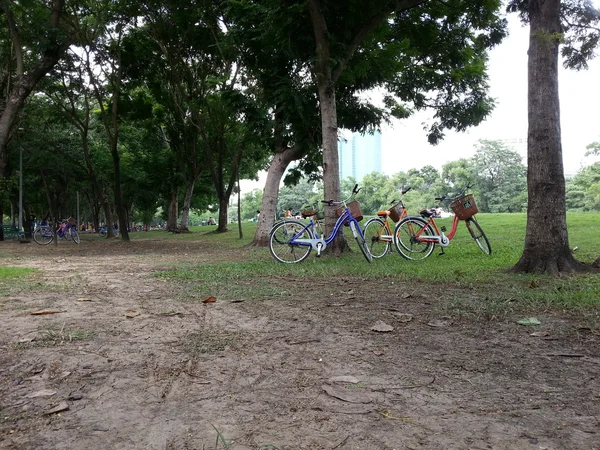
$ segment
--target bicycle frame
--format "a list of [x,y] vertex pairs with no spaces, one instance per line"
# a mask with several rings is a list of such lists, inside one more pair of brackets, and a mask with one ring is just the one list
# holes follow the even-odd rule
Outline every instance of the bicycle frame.
[[[335,239],[344,223],[348,221],[354,236],[358,233],[364,238],[357,220],[353,218],[347,206],[344,201],[344,211],[337,220],[330,236],[326,237],[320,237],[315,223],[312,219],[294,236],[290,239],[289,244],[303,246],[312,246],[312,248],[316,250],[318,255]],[[311,229],[315,238],[309,239],[298,239],[307,229]]]
[[[439,245],[443,247],[447,247],[454,236],[455,236],[458,226],[459,219],[454,215],[450,232],[446,235],[438,227],[435,221],[434,217],[429,217],[427,221],[427,225],[422,227],[415,235],[416,239],[422,242],[430,242]],[[435,231],[435,235],[428,236],[430,235],[421,236],[423,232],[427,227],[428,225]]]

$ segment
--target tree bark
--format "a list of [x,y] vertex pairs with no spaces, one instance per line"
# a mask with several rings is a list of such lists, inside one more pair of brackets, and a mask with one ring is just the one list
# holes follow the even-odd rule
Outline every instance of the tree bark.
[[248,246],[268,246],[269,240],[269,232],[273,226],[277,216],[276,208],[278,200],[279,188],[283,175],[290,163],[302,157],[302,153],[293,148],[287,148],[275,154],[268,169],[265,183],[256,232],[252,242]]
[[176,188],[174,188],[169,195],[169,203],[167,221],[167,231],[174,231],[177,229],[178,209],[178,194]]
[[218,226],[216,230],[218,232],[224,232],[228,231],[227,224],[228,220],[228,208],[229,196],[223,196],[219,198],[219,201]]
[[557,276],[561,274],[589,270],[590,267],[574,259],[569,246],[566,219],[565,184],[562,157],[559,96],[558,87],[558,55],[561,32],[560,17],[560,0],[529,0],[530,36],[528,67],[528,199],[527,222],[524,251],[519,261],[511,270],[512,272],[547,273]]
[[196,179],[192,179],[188,185],[185,195],[183,203],[182,210],[181,229],[185,230],[189,230],[189,215],[195,184]]

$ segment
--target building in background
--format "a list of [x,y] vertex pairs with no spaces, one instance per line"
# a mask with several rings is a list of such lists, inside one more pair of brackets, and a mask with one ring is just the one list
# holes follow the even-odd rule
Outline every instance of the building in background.
[[340,179],[345,179],[349,177],[353,177],[358,184],[363,177],[369,173],[382,171],[382,163],[381,132],[376,132],[372,134],[365,134],[353,133],[349,138],[338,140],[338,151],[340,170]]

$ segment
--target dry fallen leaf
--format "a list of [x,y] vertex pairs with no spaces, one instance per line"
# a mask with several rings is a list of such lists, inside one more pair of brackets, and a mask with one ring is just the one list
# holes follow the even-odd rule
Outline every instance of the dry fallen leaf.
[[427,323],[428,326],[435,327],[446,327],[452,325],[452,321],[448,319],[437,319],[431,321]]
[[549,332],[541,331],[536,332],[530,333],[530,336],[537,337],[544,337],[549,336]]
[[390,332],[394,330],[392,326],[381,321],[377,321],[371,328],[372,331],[383,332]]
[[45,389],[39,391],[28,394],[24,397],[28,398],[47,397],[55,395],[57,391]]
[[133,318],[140,315],[140,313],[134,310],[127,310],[124,315],[128,318]]
[[66,311],[54,310],[37,310],[39,311],[34,311],[29,314],[34,315],[42,315],[55,314],[64,312]]
[[216,302],[216,298],[212,296],[210,297],[209,297],[203,300],[203,303],[212,303]]
[[57,413],[68,410],[69,406],[65,401],[61,401],[57,406],[49,410],[44,413],[45,415],[49,415]]
[[91,299],[89,298],[77,298],[76,301],[79,302],[91,302]]
[[397,318],[398,322],[405,323],[409,322],[413,320],[413,316],[411,314],[401,313],[397,313],[393,315]]

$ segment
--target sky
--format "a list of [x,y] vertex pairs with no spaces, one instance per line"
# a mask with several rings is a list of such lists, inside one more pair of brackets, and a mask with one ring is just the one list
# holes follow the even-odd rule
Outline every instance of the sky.
[[[475,143],[481,139],[495,140],[500,139],[521,140],[523,144],[515,146],[514,150],[520,152],[526,164],[527,112],[527,55],[529,36],[529,28],[521,25],[516,17],[509,16],[509,36],[497,47],[489,51],[489,75],[490,95],[496,100],[496,107],[487,120],[478,126],[461,133],[449,131],[443,141],[435,146],[428,145],[422,124],[431,118],[432,114],[424,112],[382,128],[382,153],[384,172],[389,175],[430,164],[440,170],[444,163],[473,155],[475,151]],[[600,56],[589,62],[589,70],[577,71],[560,67],[559,80],[563,158],[565,173],[576,173],[584,165],[588,165],[595,159],[585,156],[586,146],[595,141],[600,141]]]
[[[496,140],[521,140],[522,144],[512,148],[520,153],[526,164],[527,112],[527,53],[529,41],[529,28],[522,25],[514,15],[509,15],[509,34],[500,45],[489,52],[489,74],[490,95],[496,100],[496,106],[491,114],[483,123],[464,132],[447,131],[445,139],[435,146],[428,144],[423,124],[431,119],[432,112],[420,112],[407,119],[395,121],[382,129],[382,165],[384,174],[390,175],[413,168],[419,169],[429,164],[440,170],[447,162],[474,155],[476,142],[481,139]],[[585,157],[586,146],[600,140],[600,55],[589,62],[588,70],[576,71],[559,67],[559,85],[563,157],[565,174],[575,174],[583,167],[598,159],[594,157]],[[241,180],[242,192],[263,188],[265,177],[262,173],[259,182]],[[600,7],[600,0],[594,0],[595,7]]]

